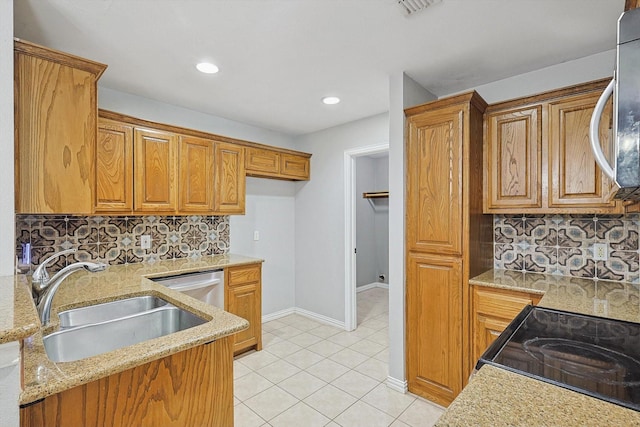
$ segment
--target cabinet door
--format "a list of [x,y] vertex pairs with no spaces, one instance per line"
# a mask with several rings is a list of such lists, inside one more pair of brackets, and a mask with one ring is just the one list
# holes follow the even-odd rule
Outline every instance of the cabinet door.
[[541,296],[524,292],[512,291],[497,289],[474,287],[473,294],[473,314],[474,330],[473,359],[472,363],[475,363],[489,346],[504,330],[508,325],[520,312],[527,305],[537,305],[540,300]]
[[409,390],[446,407],[459,393],[463,387],[462,332],[462,259],[410,254],[408,258],[407,273],[407,370]]
[[244,214],[245,206],[245,171],[244,148],[237,145],[219,142],[215,142],[214,168],[215,180],[214,189],[215,187],[214,208],[215,212],[219,214]]
[[278,176],[280,172],[280,153],[270,150],[251,148],[246,148],[246,173],[249,175],[255,174],[257,175]]
[[15,95],[15,213],[47,214],[51,213],[92,214],[94,205],[96,128],[97,124],[96,87],[97,76],[103,71],[93,70],[79,58],[67,58],[65,54],[19,41],[15,41],[14,83]]
[[542,198],[540,182],[541,176],[541,153],[542,145],[540,116],[541,118],[541,105],[536,107],[512,111],[489,113],[486,118],[485,160],[487,164],[485,171],[485,212],[490,212],[494,209],[507,208],[542,208]]
[[214,197],[213,191],[214,177],[213,173],[214,143],[213,141],[192,137],[181,136],[179,148],[179,169],[180,173],[179,190],[179,211],[183,213],[212,213],[214,209],[213,201]]
[[[596,163],[590,147],[589,134],[590,120],[600,93],[594,93],[572,97],[549,104],[549,187],[549,207],[608,208],[613,212],[622,211],[621,204],[611,200],[613,184],[601,171]],[[601,119],[600,138],[603,150],[611,159],[611,119],[612,109],[610,101]]]
[[96,195],[95,212],[131,212],[133,208],[133,147],[132,143],[133,133],[133,127],[113,121],[100,119],[98,126],[98,141],[96,149]]
[[134,148],[135,156],[134,173],[135,179],[134,184],[135,192],[134,205],[136,211],[145,212],[174,212],[176,208],[176,155],[177,135],[154,130],[136,128],[134,132]]
[[407,222],[407,245],[409,250],[442,254],[460,255],[462,250],[462,207],[461,192],[462,178],[463,112],[460,107],[454,106],[411,117],[408,122],[407,164],[407,192],[406,196]]
[[282,154],[280,157],[280,173],[283,177],[301,180],[310,180],[310,159],[305,157],[286,154]]
[[225,310],[246,319],[250,324],[249,328],[235,334],[235,338],[234,353],[238,353],[254,348],[261,351],[262,345],[262,338],[261,281],[261,264],[229,268],[225,273],[226,280],[225,295]]

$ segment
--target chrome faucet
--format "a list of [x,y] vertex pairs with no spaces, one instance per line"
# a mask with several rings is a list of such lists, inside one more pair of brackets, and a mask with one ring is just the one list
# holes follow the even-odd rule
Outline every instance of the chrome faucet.
[[76,262],[65,267],[50,278],[46,269],[47,263],[56,258],[64,254],[77,252],[73,249],[58,252],[54,254],[41,263],[33,274],[32,281],[32,287],[38,294],[42,293],[38,301],[37,307],[42,326],[49,325],[52,302],[56,292],[63,281],[71,274],[83,268],[91,272],[96,272],[104,270],[107,265],[103,263],[84,262]]
[[38,265],[32,275],[32,290],[34,299],[38,302],[41,294],[45,291],[51,281],[47,269],[47,265],[52,261],[63,255],[74,253],[78,250],[74,249],[69,249],[57,252],[48,257]]

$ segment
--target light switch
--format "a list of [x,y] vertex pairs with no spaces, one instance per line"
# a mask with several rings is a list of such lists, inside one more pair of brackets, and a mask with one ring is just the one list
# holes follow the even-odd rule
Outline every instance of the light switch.
[[141,238],[141,249],[150,249],[151,247],[151,236],[149,235],[142,235]]
[[253,239],[254,241],[258,241],[260,239],[259,232],[260,231],[254,231]]

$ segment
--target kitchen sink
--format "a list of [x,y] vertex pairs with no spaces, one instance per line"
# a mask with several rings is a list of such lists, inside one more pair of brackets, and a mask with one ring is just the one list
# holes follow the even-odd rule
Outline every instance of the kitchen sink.
[[166,306],[170,303],[161,298],[153,296],[140,296],[99,304],[67,310],[59,313],[60,329],[62,329],[103,322],[120,318],[134,314],[148,311],[160,307]]
[[206,323],[208,321],[187,311],[174,306],[163,300],[158,299],[165,302],[164,306],[125,316],[96,323],[73,327],[61,330],[48,335],[43,338],[45,350],[50,360],[57,362],[72,362],[118,349],[187,329]]

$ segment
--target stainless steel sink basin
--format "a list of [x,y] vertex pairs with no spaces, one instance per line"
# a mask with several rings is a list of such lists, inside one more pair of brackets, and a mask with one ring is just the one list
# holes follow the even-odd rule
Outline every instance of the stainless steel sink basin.
[[55,362],[71,362],[104,353],[183,330],[203,324],[208,321],[187,311],[171,305],[165,301],[166,305],[152,310],[98,323],[75,327],[58,331],[43,338],[45,349],[49,359]]
[[98,323],[116,319],[164,306],[171,305],[166,301],[156,296],[139,296],[106,303],[93,305],[64,311],[59,313],[60,327],[62,329],[84,325]]

